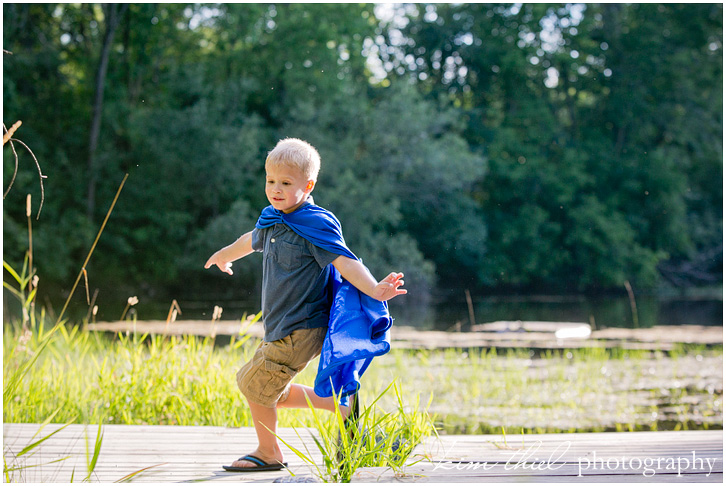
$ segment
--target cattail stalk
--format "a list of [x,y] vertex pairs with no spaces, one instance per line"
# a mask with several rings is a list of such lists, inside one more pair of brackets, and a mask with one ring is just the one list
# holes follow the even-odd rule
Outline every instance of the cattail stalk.
[[173,299],[167,316],[166,323],[164,330],[164,336],[168,335],[168,330],[169,324],[175,322],[177,317],[177,314],[181,314],[182,312],[178,303],[176,299]]
[[[28,253],[29,275],[33,276],[33,246],[31,210],[31,194],[28,194],[26,198],[26,215],[28,223],[28,234],[29,248]],[[29,292],[32,292],[33,288],[33,284],[32,279],[29,285]]]
[[139,300],[137,296],[132,296],[127,299],[127,304],[119,320],[123,321],[129,308],[137,304],[138,304]]
[[[82,270],[85,269],[97,244],[116,203],[123,187],[128,177],[127,173],[121,183],[118,189],[111,205],[108,211],[99,231],[82,267]],[[58,318],[57,323],[61,320],[77,287],[77,286],[83,273],[81,270],[75,282]]]
[[216,322],[221,319],[223,308],[215,305],[212,318],[212,324],[211,337],[213,340],[216,336]]

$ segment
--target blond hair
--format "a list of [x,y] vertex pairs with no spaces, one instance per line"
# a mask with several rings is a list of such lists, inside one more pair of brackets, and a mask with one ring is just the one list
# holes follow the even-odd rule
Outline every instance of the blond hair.
[[317,181],[318,173],[320,169],[320,156],[316,149],[308,143],[302,140],[294,138],[287,138],[279,141],[272,151],[269,152],[266,161],[265,166],[284,166],[296,168],[300,170],[308,180]]

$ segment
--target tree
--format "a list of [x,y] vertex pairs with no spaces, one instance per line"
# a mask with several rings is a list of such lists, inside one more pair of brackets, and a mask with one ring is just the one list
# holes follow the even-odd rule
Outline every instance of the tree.
[[[47,173],[45,216],[34,228],[35,258],[46,282],[64,283],[77,269],[97,231],[92,222],[105,212],[125,172],[131,175],[88,271],[92,286],[171,289],[219,282],[200,268],[209,251],[248,226],[267,203],[260,187],[265,153],[283,136],[305,137],[320,150],[324,162],[315,198],[340,217],[349,243],[376,274],[402,267],[413,295],[433,293],[435,285],[523,291],[594,291],[622,286],[623,279],[644,286],[657,286],[659,272],[678,286],[720,281],[722,263],[722,5],[508,4],[408,4],[393,7],[397,15],[385,21],[375,17],[385,9],[369,4],[314,5],[294,4],[4,4],[4,78],[4,117],[28,121],[22,129]],[[36,174],[21,172],[4,204],[5,257],[15,265],[23,258],[24,194],[37,192]],[[254,264],[240,273],[239,288],[253,292],[257,276]],[[373,69],[376,55],[385,74]]]
[[[700,127],[701,133],[720,134],[722,124],[720,110],[705,107],[721,107],[720,6],[574,5],[419,5],[408,12],[408,23],[381,51],[388,52],[392,69],[417,83],[432,99],[445,99],[461,110],[469,125],[465,135],[472,149],[488,157],[490,173],[477,190],[489,232],[487,268],[483,279],[498,284],[568,289],[594,289],[621,285],[623,278],[654,286],[657,264],[670,256],[690,254],[694,235],[703,233],[687,222],[701,219],[687,209],[695,186],[683,175],[709,167],[710,173],[720,173],[721,144],[717,136],[694,134],[691,127]],[[688,133],[689,149],[684,151],[675,140],[674,133]],[[720,224],[706,223],[712,237],[720,233]],[[711,208],[721,207],[717,195]],[[721,194],[712,185],[709,194]],[[679,124],[689,119],[689,129]]]
[[91,126],[89,137],[88,164],[87,217],[92,221],[95,208],[95,202],[97,177],[96,162],[96,153],[101,125],[103,106],[104,90],[110,54],[114,36],[121,19],[128,8],[128,4],[116,4],[111,3],[103,5],[105,29],[98,66],[95,76],[94,93]]

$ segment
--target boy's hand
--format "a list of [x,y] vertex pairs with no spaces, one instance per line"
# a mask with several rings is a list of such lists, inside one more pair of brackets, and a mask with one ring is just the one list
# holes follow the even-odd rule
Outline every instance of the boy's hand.
[[219,251],[209,258],[204,267],[206,269],[210,268],[212,265],[216,265],[221,271],[230,275],[233,275],[232,266],[232,262],[224,261],[219,255]]
[[253,251],[251,244],[252,232],[248,232],[240,237],[232,244],[216,252],[209,258],[204,267],[206,270],[213,265],[215,265],[223,272],[233,276],[232,266],[232,262],[244,257]]
[[404,286],[403,273],[392,272],[375,286],[374,291],[374,297],[382,301],[386,301],[400,295],[407,294],[407,290],[400,287]]
[[399,273],[393,272],[379,282],[376,281],[367,268],[359,260],[355,260],[343,255],[341,255],[332,262],[343,278],[349,282],[359,290],[365,294],[375,299],[382,301],[387,301],[399,295],[407,294],[407,290],[401,288],[404,284],[403,277],[403,273]]

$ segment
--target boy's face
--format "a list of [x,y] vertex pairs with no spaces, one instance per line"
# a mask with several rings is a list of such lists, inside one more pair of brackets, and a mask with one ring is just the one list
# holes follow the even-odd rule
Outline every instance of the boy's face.
[[300,207],[305,201],[314,188],[315,182],[307,179],[303,173],[297,168],[282,165],[280,166],[270,166],[266,167],[266,178],[265,191],[269,202],[276,209],[286,213],[291,213]]

